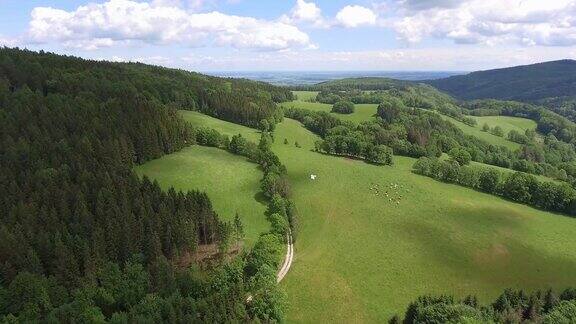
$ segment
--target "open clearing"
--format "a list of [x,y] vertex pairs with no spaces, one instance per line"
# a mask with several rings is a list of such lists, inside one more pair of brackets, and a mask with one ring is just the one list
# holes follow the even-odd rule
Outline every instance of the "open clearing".
[[[248,161],[243,157],[237,156],[220,149],[200,146],[191,146],[180,151],[146,163],[135,168],[138,175],[146,175],[150,178],[158,181],[162,188],[167,189],[173,187],[178,191],[198,190],[205,191],[211,200],[215,210],[224,220],[233,221],[236,211],[240,215],[244,228],[246,243],[249,247],[254,244],[260,233],[265,232],[269,229],[269,224],[264,214],[266,205],[257,201],[262,173],[255,164]],[[225,128],[225,124],[220,122],[221,126]]]
[[306,101],[315,100],[316,97],[319,92],[317,91],[293,91],[293,95],[294,93],[297,97],[297,100],[302,101]]
[[[394,167],[378,167],[359,161],[319,154],[311,151],[316,137],[294,120],[287,119],[277,127],[273,148],[287,168],[293,188],[293,199],[298,209],[300,229],[295,246],[295,258],[291,269],[282,284],[287,290],[290,307],[288,313],[288,322],[385,322],[395,313],[403,311],[409,302],[419,295],[449,293],[458,295],[477,294],[483,303],[490,301],[508,287],[531,289],[554,287],[563,288],[576,285],[576,242],[572,239],[576,228],[575,219],[538,210],[455,185],[446,184],[411,173],[411,167],[415,160],[396,156]],[[237,125],[237,132],[249,134],[251,130]],[[229,123],[213,120],[211,126],[225,125]],[[317,180],[310,180],[310,174],[318,175]],[[296,140],[303,148],[293,146]],[[285,137],[290,144],[282,144]],[[378,194],[372,188],[379,187]]]
[[[507,138],[506,140],[507,132],[505,132],[504,137],[500,137],[487,132],[482,131],[480,127],[484,124],[479,124],[476,126],[470,126],[451,117],[440,114],[444,119],[451,122],[465,133],[465,134],[474,136],[487,142],[493,145],[504,146],[512,150],[520,149],[521,145],[520,144],[510,141]],[[501,116],[492,116],[493,119],[497,119],[502,118]],[[493,125],[489,124],[492,127],[496,126],[496,124]],[[503,124],[502,122],[499,124]]]
[[299,99],[294,101],[282,103],[280,105],[286,108],[292,108],[290,107],[305,109],[315,111],[323,111],[328,112],[332,115],[337,117],[343,120],[351,121],[355,123],[359,123],[368,120],[374,116],[377,112],[378,104],[355,104],[355,112],[351,114],[346,114],[330,113],[333,105],[314,102],[301,101],[300,96],[296,91]]
[[506,116],[485,116],[481,117],[473,117],[477,122],[477,128],[481,129],[485,122],[492,128],[496,126],[500,126],[503,130],[506,135],[510,130],[515,130],[522,134],[528,129],[535,130],[537,125],[535,121],[529,119],[516,117]]

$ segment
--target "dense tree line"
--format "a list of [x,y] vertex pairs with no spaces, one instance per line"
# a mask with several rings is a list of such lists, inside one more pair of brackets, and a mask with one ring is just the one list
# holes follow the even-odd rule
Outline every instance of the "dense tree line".
[[565,117],[572,122],[576,122],[576,96],[570,94],[569,96],[553,97],[546,98],[542,99],[536,101],[535,104],[546,107],[548,109],[560,115]]
[[468,296],[463,299],[458,299],[452,296],[423,296],[418,298],[408,306],[402,320],[398,316],[394,316],[388,323],[420,324],[433,323],[542,323],[546,324],[567,323],[576,323],[576,289],[567,289],[559,294],[551,290],[528,293],[521,290],[506,289],[498,298],[488,305],[481,305],[475,296]]
[[[222,322],[258,320],[281,321],[282,294],[275,289],[275,275],[283,238],[263,236],[249,254],[222,264],[209,271],[199,269],[201,264],[192,257],[200,245],[217,246],[225,259],[228,243],[239,236],[241,224],[220,222],[206,194],[199,192],[162,191],[156,182],[138,178],[132,171],[133,166],[201,141],[213,142],[213,133],[193,129],[179,117],[175,109],[185,103],[174,85],[205,83],[208,90],[212,80],[217,88],[223,81],[187,73],[137,64],[123,64],[89,61],[50,54],[7,49],[0,49],[0,200],[0,322],[106,322]],[[245,302],[249,292],[253,301]]]
[[[272,226],[272,233],[284,237],[291,232],[294,242],[297,236],[297,230],[298,224],[296,211],[293,203],[290,199],[291,189],[287,176],[287,172],[286,167],[282,164],[277,156],[271,150],[271,146],[274,141],[273,134],[268,132],[261,132],[261,137],[258,144],[249,141],[240,134],[233,136],[231,140],[226,136],[213,129],[203,128],[198,131],[196,137],[197,141],[203,145],[216,147],[227,150],[231,153],[244,156],[248,158],[252,161],[259,164],[264,173],[261,183],[261,189],[263,194],[269,201],[267,213],[268,218]],[[207,138],[211,140],[204,140]]]
[[306,128],[321,136],[322,140],[315,142],[315,150],[323,153],[363,159],[367,162],[382,165],[393,165],[393,152],[391,148],[381,143],[377,143],[367,124],[362,124],[358,126],[350,122],[344,122],[328,113],[308,110],[292,108],[286,111],[286,116],[297,120],[303,123]]
[[356,158],[360,158],[370,163],[382,165],[393,165],[393,158],[392,149],[384,145],[374,145],[372,139],[365,133],[360,130],[352,128],[347,125],[340,125],[329,130],[323,140],[315,142],[315,147],[316,151],[336,155],[341,155]]
[[434,158],[421,157],[414,165],[413,169],[415,173],[427,176],[442,181],[457,184],[492,194],[501,196],[514,201],[550,211],[560,212],[576,216],[576,191],[568,184],[549,181],[539,181],[534,176],[522,172],[504,173],[493,168],[483,167],[474,167],[462,165],[456,160],[442,160]]

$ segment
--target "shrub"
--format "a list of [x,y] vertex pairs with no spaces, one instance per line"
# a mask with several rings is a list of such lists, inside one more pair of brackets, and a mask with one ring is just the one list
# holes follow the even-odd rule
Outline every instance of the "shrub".
[[448,153],[451,159],[456,162],[461,166],[469,164],[471,160],[471,156],[465,149],[461,148],[453,148]]
[[351,114],[354,112],[355,108],[353,103],[349,101],[337,101],[333,106],[331,111],[335,113],[346,114]]

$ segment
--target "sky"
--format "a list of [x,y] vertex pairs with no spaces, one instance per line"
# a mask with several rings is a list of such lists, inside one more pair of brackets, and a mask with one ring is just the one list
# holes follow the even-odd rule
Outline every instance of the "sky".
[[576,59],[576,0],[149,0],[145,1],[131,0],[0,0],[0,45],[48,51],[93,59],[116,61],[133,61],[197,71],[471,71],[564,59]]

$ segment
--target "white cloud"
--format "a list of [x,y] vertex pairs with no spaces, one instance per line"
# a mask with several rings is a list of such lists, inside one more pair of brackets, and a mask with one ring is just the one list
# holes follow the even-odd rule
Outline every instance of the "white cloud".
[[295,6],[292,10],[292,15],[291,13],[292,18],[296,20],[303,21],[314,22],[322,18],[321,9],[313,2],[307,2],[303,0],[298,0]]
[[449,0],[436,0],[432,1],[416,0],[404,0],[396,13],[400,15],[393,24],[401,39],[411,43],[419,42],[424,38],[430,36],[438,38],[450,39],[457,43],[480,43],[490,45],[506,44],[558,46],[569,46],[576,45],[576,0],[556,0],[552,1],[532,0],[467,0],[458,2]]
[[17,39],[13,38],[7,38],[0,35],[0,47],[6,46],[7,47],[15,47],[19,45],[19,41]]
[[59,42],[68,47],[91,49],[114,46],[120,44],[143,42],[153,44],[181,44],[189,46],[204,46],[208,44],[241,48],[280,50],[295,47],[307,47],[311,45],[308,35],[294,26],[284,22],[262,20],[250,17],[227,15],[216,11],[207,13],[192,13],[176,6],[165,6],[160,3],[152,4],[127,0],[110,0],[104,3],[83,5],[72,11],[68,11],[39,6],[33,10],[28,34],[32,41],[40,43]]
[[288,15],[284,15],[280,17],[279,21],[289,24],[309,24],[313,27],[320,28],[325,28],[329,27],[329,25],[322,15],[321,9],[313,2],[307,2],[304,0],[297,0],[295,5],[292,9]]
[[353,28],[361,26],[370,25],[375,25],[377,18],[376,14],[370,9],[361,6],[355,5],[348,5],[339,11],[336,16],[336,20],[339,25],[349,28]]
[[262,52],[252,56],[247,53],[239,53],[215,57],[194,55],[183,59],[175,64],[183,68],[195,70],[252,70],[256,71],[285,70],[311,70],[344,71],[357,70],[384,71],[388,70],[423,71],[430,70],[434,71],[443,70],[468,71],[503,67],[569,58],[576,58],[576,50],[568,48],[558,48],[553,51],[546,47],[540,46],[532,47],[502,48],[496,50],[489,47],[457,47],[425,48],[421,49],[413,48],[366,51],[289,51],[276,53]]

